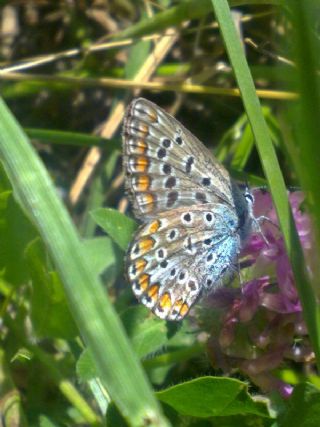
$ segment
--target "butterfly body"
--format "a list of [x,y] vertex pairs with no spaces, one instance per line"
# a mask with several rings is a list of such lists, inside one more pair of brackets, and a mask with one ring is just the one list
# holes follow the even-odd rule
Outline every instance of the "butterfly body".
[[133,204],[135,216],[144,222],[136,234],[128,250],[126,266],[128,279],[136,296],[160,318],[171,320],[181,320],[188,312],[190,308],[204,292],[210,292],[222,284],[224,278],[235,270],[238,255],[252,228],[252,197],[250,193],[242,191],[231,179],[225,168],[216,161],[207,148],[176,120],[154,104],[139,97],[128,108],[123,128],[124,151],[124,166],[126,173],[126,185]]

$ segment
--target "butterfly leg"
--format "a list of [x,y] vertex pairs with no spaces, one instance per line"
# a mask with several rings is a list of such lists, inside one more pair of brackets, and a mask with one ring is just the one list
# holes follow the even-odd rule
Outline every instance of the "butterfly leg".
[[268,217],[264,216],[261,216],[257,218],[253,218],[254,228],[255,231],[259,233],[266,244],[268,246],[270,246],[270,243],[265,235],[262,230],[260,223],[267,220],[274,225],[275,225]]

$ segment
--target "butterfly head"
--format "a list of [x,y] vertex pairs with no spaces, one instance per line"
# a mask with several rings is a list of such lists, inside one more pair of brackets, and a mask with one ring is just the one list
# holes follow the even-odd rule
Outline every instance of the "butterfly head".
[[249,217],[253,217],[253,210],[254,200],[254,196],[250,189],[248,185],[246,185],[245,190],[243,194],[243,195],[245,199],[247,204]]
[[241,241],[242,248],[245,244],[252,231],[253,225],[255,223],[255,219],[253,211],[254,201],[254,196],[248,185],[238,185],[232,181],[232,192],[235,209],[238,217],[238,228]]

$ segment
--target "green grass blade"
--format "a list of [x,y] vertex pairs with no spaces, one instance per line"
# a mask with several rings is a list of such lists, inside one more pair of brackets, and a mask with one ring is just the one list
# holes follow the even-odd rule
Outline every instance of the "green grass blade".
[[0,156],[9,178],[14,188],[16,196],[27,213],[35,224],[49,251],[62,280],[72,313],[82,335],[92,353],[102,382],[107,389],[118,408],[131,426],[151,425],[162,426],[167,425],[136,356],[133,352],[125,335],[123,327],[105,293],[100,282],[92,272],[84,253],[76,231],[66,210],[57,196],[49,176],[25,135],[3,102],[0,99]]
[[[294,31],[294,40],[295,58],[298,65],[298,84],[300,95],[300,99],[297,107],[291,113],[290,119],[294,126],[294,134],[297,135],[293,142],[296,154],[293,159],[302,185],[307,195],[308,201],[308,205],[313,215],[313,221],[315,228],[316,239],[315,240],[318,245],[318,257],[320,253],[320,194],[319,190],[320,182],[319,170],[320,158],[320,152],[319,148],[320,134],[319,118],[320,112],[320,91],[319,68],[319,40],[317,34],[311,30],[317,27],[318,14],[313,12],[318,12],[319,2],[314,0],[307,0],[303,2],[293,2],[291,9],[293,13],[291,15]],[[318,282],[320,271],[319,265],[315,265],[315,279]],[[314,284],[320,289],[318,283]]]
[[[185,0],[180,2],[175,6],[159,12],[150,18],[145,19],[114,35],[117,38],[135,37],[149,34],[155,32],[163,31],[172,26],[177,26],[186,21],[194,19],[198,19],[203,17],[211,12],[211,4],[210,0]],[[233,6],[262,4],[269,5],[276,4],[281,4],[284,0],[230,0],[230,4]]]
[[211,1],[216,15],[234,73],[238,83],[244,105],[255,139],[261,161],[269,186],[274,204],[276,209],[288,254],[290,259],[303,309],[310,336],[316,356],[319,370],[320,368],[320,350],[319,311],[313,290],[307,276],[305,261],[288,200],[285,183],[279,165],[266,122],[262,114],[260,104],[245,56],[231,16],[227,0]]
[[112,139],[108,139],[96,136],[88,135],[84,133],[53,130],[43,129],[34,129],[28,128],[24,129],[29,138],[41,140],[41,142],[48,143],[57,144],[89,147],[94,146],[98,146],[104,148],[109,152],[121,146],[120,140],[116,138]]

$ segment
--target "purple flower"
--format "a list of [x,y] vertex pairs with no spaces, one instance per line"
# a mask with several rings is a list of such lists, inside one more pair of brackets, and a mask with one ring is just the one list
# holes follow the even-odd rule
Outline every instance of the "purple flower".
[[[279,289],[278,293],[265,295],[263,305],[271,310],[285,313],[298,312],[302,310],[297,291],[294,283],[293,274],[285,248],[283,238],[278,227],[278,223],[275,211],[273,207],[271,197],[269,193],[256,190],[254,193],[255,198],[254,211],[255,217],[267,216],[271,220],[260,225],[262,233],[253,233],[242,253],[251,258],[251,262],[257,265],[256,270],[261,271],[265,268],[273,272]],[[302,192],[289,193],[289,199],[298,232],[302,246],[306,251],[312,247],[311,230],[310,218],[299,209],[305,197]]]
[[[255,218],[268,217],[270,221],[258,221],[262,231],[254,232],[243,249],[240,259],[247,267],[242,273],[256,278],[246,282],[239,288],[221,288],[208,298],[207,306],[221,309],[222,319],[219,328],[213,327],[208,343],[209,354],[214,366],[229,371],[236,368],[250,377],[252,381],[265,391],[278,390],[282,396],[287,397],[292,393],[292,387],[277,378],[272,372],[286,360],[293,360],[297,362],[311,361],[314,357],[307,335],[306,328],[302,318],[302,310],[295,284],[293,275],[280,230],[270,194],[257,189],[254,193],[255,200],[254,209]],[[288,194],[299,237],[306,255],[312,247],[311,228],[310,218],[301,208],[304,198],[300,191]],[[298,337],[300,345],[296,345]]]

